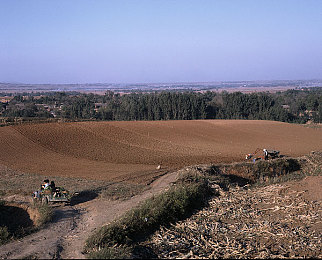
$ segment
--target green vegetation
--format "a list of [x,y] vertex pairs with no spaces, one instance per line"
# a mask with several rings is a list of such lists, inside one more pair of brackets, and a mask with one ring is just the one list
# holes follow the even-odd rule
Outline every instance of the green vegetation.
[[[238,176],[244,179],[244,184],[246,184],[246,181],[253,183],[267,183],[273,180],[278,179],[292,172],[299,171],[301,167],[297,159],[289,158],[278,158],[280,159],[268,160],[269,161],[262,160],[255,162],[246,162],[230,164],[219,165],[213,166],[212,175],[213,173],[216,177],[218,174],[222,175],[235,176],[236,179]],[[241,179],[239,182],[243,182]]]
[[236,119],[271,120],[296,123],[305,123],[310,120],[316,123],[322,123],[322,87],[297,90],[288,90],[284,92],[270,93],[258,93],[244,94],[240,92],[230,93],[226,92],[218,93],[209,91],[204,93],[188,92],[174,92],[134,93],[122,95],[108,91],[104,95],[58,92],[44,94],[38,93],[37,100],[35,92],[25,96],[19,95],[14,96],[12,100],[6,103],[1,103],[0,114],[4,118],[3,124],[11,123],[21,117],[25,120],[33,118],[42,119],[84,120],[181,120],[204,119]]
[[[90,258],[120,258],[119,252],[123,257],[130,255],[136,242],[137,242],[156,231],[162,225],[166,226],[190,215],[194,210],[204,206],[207,201],[208,196],[212,194],[207,179],[200,177],[194,177],[193,183],[190,177],[187,181],[181,180],[181,182],[174,186],[164,193],[147,200],[138,207],[130,211],[120,219],[107,226],[103,227],[89,238],[86,243],[86,250]],[[114,247],[117,245],[122,247]]]
[[103,249],[98,252],[91,253],[89,257],[91,259],[131,259],[132,251],[133,250],[129,247],[125,246],[120,246],[116,247],[104,247]]
[[260,161],[254,165],[255,179],[257,183],[261,183],[266,182],[269,180],[273,180],[278,179],[289,174],[289,173],[294,172],[300,170],[300,165],[296,159],[289,158],[291,159],[278,159],[271,161]]
[[48,223],[52,220],[53,215],[53,211],[51,207],[47,205],[39,205],[37,208],[38,211],[40,216],[38,221],[37,222],[37,227],[41,227]]

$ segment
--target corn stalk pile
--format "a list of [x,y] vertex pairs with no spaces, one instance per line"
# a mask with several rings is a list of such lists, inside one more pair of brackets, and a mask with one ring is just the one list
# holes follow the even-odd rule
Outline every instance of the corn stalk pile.
[[268,186],[249,189],[247,186],[242,188],[236,187],[226,191],[219,190],[221,195],[212,199],[208,208],[203,209],[189,218],[167,228],[163,227],[147,241],[142,244],[150,249],[160,258],[294,258],[309,257],[322,258],[321,244],[322,240],[322,209],[320,200],[309,200],[304,195],[305,191],[292,190],[287,184],[275,184]]

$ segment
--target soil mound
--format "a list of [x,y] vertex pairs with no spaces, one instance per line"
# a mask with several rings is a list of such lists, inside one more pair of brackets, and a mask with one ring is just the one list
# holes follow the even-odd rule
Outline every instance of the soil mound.
[[10,203],[4,203],[2,202],[0,206],[0,245],[6,243],[13,237],[22,237],[30,233],[38,224],[39,217],[39,213],[37,209],[33,209],[26,204]]
[[[144,121],[122,122],[96,122],[56,123],[25,125],[0,128],[0,163],[10,168],[31,173],[38,173],[46,175],[78,177],[107,180],[133,180],[138,183],[148,176],[152,178],[169,169],[175,169],[183,166],[204,163],[212,163],[240,161],[244,160],[245,154],[252,152],[257,148],[278,149],[283,154],[297,157],[308,153],[313,150],[322,150],[322,138],[321,129],[306,128],[299,125],[268,121],[220,120],[199,120],[197,121]],[[161,170],[155,168],[161,164]]]

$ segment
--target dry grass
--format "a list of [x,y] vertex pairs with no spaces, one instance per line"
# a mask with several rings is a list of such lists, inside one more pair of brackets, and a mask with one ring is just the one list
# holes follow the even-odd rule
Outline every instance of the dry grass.
[[[291,173],[291,177],[287,178],[290,174],[283,175],[271,178],[275,184],[270,184],[271,181],[264,182],[260,181],[260,185],[245,185],[244,187],[225,185],[226,190],[218,187],[220,195],[209,201],[210,206],[200,211],[188,219],[178,222],[170,227],[163,227],[159,230],[148,240],[139,245],[153,253],[149,253],[160,258],[294,258],[322,258],[321,244],[322,240],[322,207],[320,187],[318,183],[322,181],[321,173],[322,155],[320,151],[297,159],[302,169]],[[301,181],[304,176],[309,176]]]
[[170,228],[161,228],[148,242],[144,243],[144,247],[150,247],[158,257],[165,258],[266,258],[313,257],[322,258],[321,245],[322,240],[321,231],[321,222],[322,216],[321,201],[309,201],[304,199],[301,192],[290,192],[285,194],[286,185],[275,184],[265,187],[257,188],[252,190],[235,188],[228,191],[221,191],[222,195],[211,200],[209,207],[199,212],[188,219],[177,223]]
[[104,199],[117,200],[124,200],[129,199],[134,196],[141,193],[145,190],[148,189],[148,186],[140,184],[119,183],[117,183],[101,189],[99,193],[100,193],[100,197]]

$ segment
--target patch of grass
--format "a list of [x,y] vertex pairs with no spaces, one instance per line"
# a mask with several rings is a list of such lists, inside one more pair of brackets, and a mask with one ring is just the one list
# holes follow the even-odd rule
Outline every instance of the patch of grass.
[[270,179],[277,179],[287,175],[290,173],[297,171],[301,169],[301,165],[299,164],[298,160],[291,158],[287,158],[289,159],[278,159],[270,161],[260,161],[254,165],[254,173],[256,182],[264,182],[268,183]]
[[88,255],[88,258],[91,259],[131,259],[132,253],[132,251],[130,247],[122,246],[124,247],[106,247],[99,251],[93,252]]
[[100,197],[105,199],[118,200],[125,200],[130,198],[138,194],[139,194],[145,190],[147,186],[145,185],[136,184],[120,183],[116,183],[118,184],[111,185],[105,188],[100,191]]
[[293,172],[297,171],[301,169],[301,165],[297,159],[289,158],[282,158],[278,159],[264,161],[258,161],[254,163],[248,162],[237,163],[225,165],[217,165],[213,167],[213,174],[231,176],[236,176],[233,178],[243,178],[244,182],[248,181],[254,183],[269,183],[270,180],[275,178],[276,179]]
[[[120,245],[129,246],[151,234],[155,231],[162,225],[166,226],[190,215],[195,210],[205,205],[208,197],[212,194],[207,179],[199,176],[190,176],[185,179],[162,194],[151,198],[142,203],[139,207],[133,209],[127,213],[120,219],[115,221],[107,226],[103,227],[89,238],[86,242],[85,251],[89,253],[89,257],[105,258],[107,253],[114,252],[112,248],[116,245]],[[195,178],[194,180],[190,178]]]
[[252,185],[252,188],[261,187],[269,185],[281,183],[296,180],[300,180],[309,175],[302,171],[296,171],[280,176],[273,177],[266,179],[266,181],[265,182],[259,181],[257,182]]
[[40,216],[38,221],[37,226],[40,227],[48,223],[52,220],[53,216],[53,211],[51,207],[47,205],[39,205],[37,208],[38,211]]

